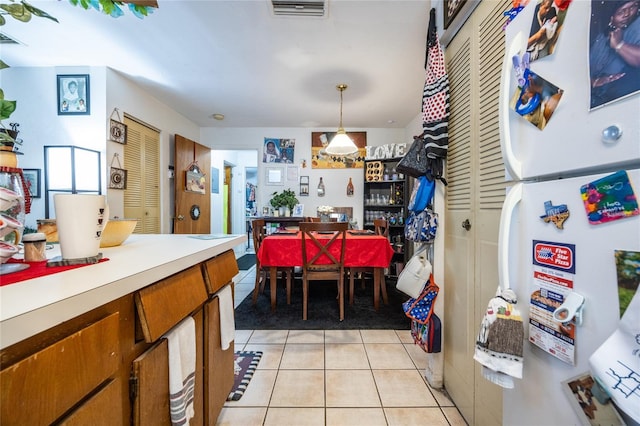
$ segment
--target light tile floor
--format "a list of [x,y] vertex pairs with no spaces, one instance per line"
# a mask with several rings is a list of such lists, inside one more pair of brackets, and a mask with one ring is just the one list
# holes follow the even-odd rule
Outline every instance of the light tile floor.
[[[267,426],[302,425],[368,425],[467,425],[446,393],[430,387],[423,374],[426,366],[426,354],[413,343],[409,330],[236,330],[235,350],[258,350],[264,353],[245,393],[240,400],[226,403],[218,419],[217,425]],[[235,294],[236,306],[253,291],[255,272],[253,267],[250,271],[242,271],[235,279]]]

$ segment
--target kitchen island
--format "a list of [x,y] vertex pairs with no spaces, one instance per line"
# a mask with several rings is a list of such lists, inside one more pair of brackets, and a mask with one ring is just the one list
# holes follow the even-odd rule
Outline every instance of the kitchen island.
[[[99,249],[107,261],[0,287],[0,349],[2,398],[0,424],[46,424],[56,421],[71,423],[89,421],[99,424],[111,424],[121,414],[123,424],[165,424],[163,404],[168,404],[167,390],[157,392],[168,374],[166,339],[161,338],[169,329],[188,316],[194,317],[197,332],[196,415],[191,424],[213,424],[233,381],[233,347],[223,351],[220,346],[220,315],[217,294],[229,285],[238,271],[233,248],[246,242],[245,235],[214,236],[164,235],[133,235],[121,246]],[[57,246],[46,253],[49,259],[59,254]],[[144,383],[152,379],[152,390]]]

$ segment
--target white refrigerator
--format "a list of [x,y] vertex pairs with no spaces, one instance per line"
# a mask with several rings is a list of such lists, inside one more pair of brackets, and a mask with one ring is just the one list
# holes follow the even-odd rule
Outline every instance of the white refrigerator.
[[[613,187],[632,189],[640,199],[640,93],[590,111],[590,93],[588,53],[591,0],[572,1],[566,12],[553,54],[530,62],[530,70],[562,90],[562,96],[551,118],[542,131],[514,110],[512,98],[518,86],[512,58],[525,52],[537,1],[532,0],[506,28],[506,46],[500,90],[500,120],[502,151],[510,184],[501,218],[499,253],[500,284],[516,292],[525,330],[523,377],[512,388],[503,391],[503,421],[505,425],[564,425],[585,424],[585,418],[570,401],[563,382],[589,372],[589,357],[615,330],[620,320],[615,250],[640,252],[640,214],[607,222],[607,217],[622,214],[627,206],[619,207],[615,193],[610,206],[588,198],[594,187],[605,193]],[[560,305],[571,291],[584,297],[581,325],[553,321],[553,307]],[[593,203],[590,216],[584,198]],[[619,138],[610,137],[617,127]],[[635,397],[640,401],[640,387]]]

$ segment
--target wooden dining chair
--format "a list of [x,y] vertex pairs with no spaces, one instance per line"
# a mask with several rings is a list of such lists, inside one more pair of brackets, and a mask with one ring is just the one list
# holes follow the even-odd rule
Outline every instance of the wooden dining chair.
[[[258,294],[263,292],[268,278],[270,277],[270,267],[262,267],[259,260],[256,255],[256,275],[253,296],[253,306],[257,303]],[[257,254],[263,240],[266,236],[265,219],[256,219],[252,221],[252,235],[255,252]],[[278,274],[280,277],[283,273],[286,278],[287,304],[291,304],[291,288],[293,273],[293,268],[278,268]]]
[[[369,267],[354,267],[348,269],[349,281],[349,303],[351,306],[354,302],[354,283],[356,274],[360,274],[361,284],[361,288],[365,289],[365,278],[370,275],[374,279],[373,275],[375,272],[375,268]],[[375,234],[389,238],[389,225],[387,220],[383,219],[375,219],[373,222]],[[381,278],[381,287],[383,295],[383,300],[388,300],[386,288],[386,282],[383,274]]]
[[[346,242],[346,232],[349,224],[345,222],[301,222],[299,226],[302,236],[302,246],[303,272],[302,276],[303,284],[303,320],[307,320],[309,281],[332,280],[337,280],[339,312],[340,321],[344,320],[344,258]],[[339,252],[332,254],[330,250],[335,245],[339,245]]]

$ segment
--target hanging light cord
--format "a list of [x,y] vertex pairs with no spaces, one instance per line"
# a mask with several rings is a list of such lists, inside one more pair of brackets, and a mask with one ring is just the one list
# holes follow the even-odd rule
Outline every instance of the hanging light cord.
[[335,87],[340,91],[340,112],[339,129],[343,129],[343,119],[342,121],[343,113],[343,93],[345,89],[346,91],[347,85],[345,84],[339,84]]

